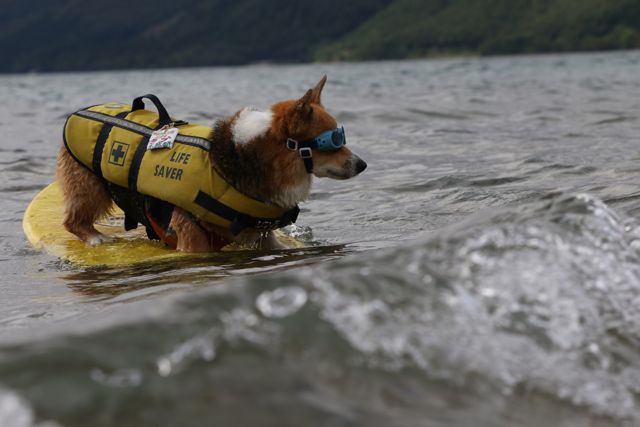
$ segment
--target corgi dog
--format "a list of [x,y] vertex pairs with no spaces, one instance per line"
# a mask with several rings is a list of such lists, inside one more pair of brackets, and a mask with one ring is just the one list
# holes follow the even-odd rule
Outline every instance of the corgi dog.
[[[291,209],[309,197],[313,176],[347,180],[363,172],[368,165],[345,145],[344,130],[338,127],[336,120],[322,105],[320,96],[327,80],[325,76],[299,99],[277,102],[264,112],[245,107],[228,118],[215,123],[210,139],[212,143],[208,154],[212,168],[238,191],[244,195],[282,209]],[[87,244],[94,245],[110,240],[94,228],[94,222],[109,213],[115,200],[114,195],[105,181],[74,158],[64,144],[58,153],[56,175],[62,192],[64,209],[63,226]],[[180,207],[171,205],[167,227],[177,250],[189,252],[214,252],[233,242],[266,249],[284,248],[271,231],[248,227],[235,234],[227,227],[203,221]]]

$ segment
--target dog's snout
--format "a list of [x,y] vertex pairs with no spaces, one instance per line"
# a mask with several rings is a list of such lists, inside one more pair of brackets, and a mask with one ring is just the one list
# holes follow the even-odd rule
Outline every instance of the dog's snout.
[[367,163],[361,159],[359,158],[358,158],[355,165],[356,174],[358,174],[365,170],[367,167]]

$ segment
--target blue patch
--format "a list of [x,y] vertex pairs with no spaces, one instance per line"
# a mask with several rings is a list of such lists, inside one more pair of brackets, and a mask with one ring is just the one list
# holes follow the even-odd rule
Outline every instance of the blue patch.
[[332,151],[337,150],[346,144],[346,138],[344,128],[340,127],[335,129],[329,130],[322,133],[316,137],[312,141],[313,143],[312,148],[315,148],[321,151]]

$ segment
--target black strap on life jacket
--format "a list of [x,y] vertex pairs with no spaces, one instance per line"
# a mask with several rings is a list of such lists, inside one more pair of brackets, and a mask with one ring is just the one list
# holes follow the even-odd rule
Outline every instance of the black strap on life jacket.
[[[137,182],[141,163],[149,142],[150,136],[147,135],[142,139],[135,152],[130,166],[128,180],[128,187],[133,192],[137,192]],[[139,110],[144,109],[144,103],[143,99],[146,98],[152,101],[158,111],[159,116],[158,117],[159,123],[156,129],[159,129],[171,123],[171,119],[165,107],[156,95],[151,94],[147,94],[135,98],[132,103],[132,112]]]
[[137,147],[131,162],[128,178],[128,184],[129,190],[133,192],[137,192],[137,187],[138,177],[143,157],[147,149],[148,144],[151,136],[145,136],[141,141]]
[[233,235],[237,235],[246,228],[252,228],[266,231],[284,227],[295,222],[300,211],[297,206],[284,213],[280,218],[264,218],[256,217],[241,213],[220,202],[204,192],[200,191],[196,197],[195,203],[213,213],[231,222],[230,229]]
[[105,182],[113,200],[120,209],[125,213],[124,226],[125,230],[128,231],[137,228],[139,223],[145,226],[147,235],[150,240],[162,240],[170,246],[175,247],[175,241],[171,242],[171,234],[169,230],[169,225],[174,206],[167,202],[129,190],[109,182]]
[[[135,98],[132,103],[132,112],[137,110],[144,109],[144,98],[150,99],[158,111],[159,117],[159,122],[155,129],[157,130],[169,125],[179,126],[187,123],[186,121],[178,120],[173,120],[160,100],[156,95],[151,94],[147,94]],[[129,170],[128,182],[128,186],[131,191],[136,192],[138,177],[142,160],[147,149],[150,138],[150,135],[145,135],[135,151]]]
[[170,223],[174,208],[174,206],[166,202],[150,197],[146,197],[144,210],[146,219],[149,224],[147,230],[147,234],[149,237],[149,227],[157,237],[174,250],[177,246],[177,236],[174,230],[170,227]]
[[[92,166],[93,172],[100,178],[104,177],[103,176],[102,170],[101,166],[103,153],[106,142],[114,125],[107,123],[103,123],[103,125],[96,140],[96,145],[93,153]],[[125,118],[131,111],[125,111],[116,115],[117,118]]]
[[151,94],[147,94],[135,98],[132,103],[132,111],[144,109],[144,103],[143,99],[146,98],[150,100],[155,106],[158,112],[159,116],[159,127],[162,127],[171,123],[172,123],[172,120],[166,109],[162,103],[156,95]]

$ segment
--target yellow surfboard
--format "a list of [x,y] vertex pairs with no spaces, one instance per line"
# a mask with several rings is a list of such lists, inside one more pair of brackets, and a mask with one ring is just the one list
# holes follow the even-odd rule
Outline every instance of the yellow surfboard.
[[[27,238],[34,247],[43,249],[53,255],[67,260],[75,264],[83,266],[117,266],[159,261],[165,259],[189,256],[188,254],[170,249],[161,242],[148,240],[143,226],[127,232],[123,228],[124,213],[116,208],[111,216],[96,223],[96,229],[108,236],[115,237],[114,241],[94,246],[89,246],[64,229],[62,222],[63,215],[62,196],[57,182],[53,182],[42,190],[32,201],[25,212],[23,219],[23,229]],[[278,231],[278,239],[289,246],[298,247],[302,246],[301,242]],[[243,249],[232,244],[222,250],[234,250]]]

